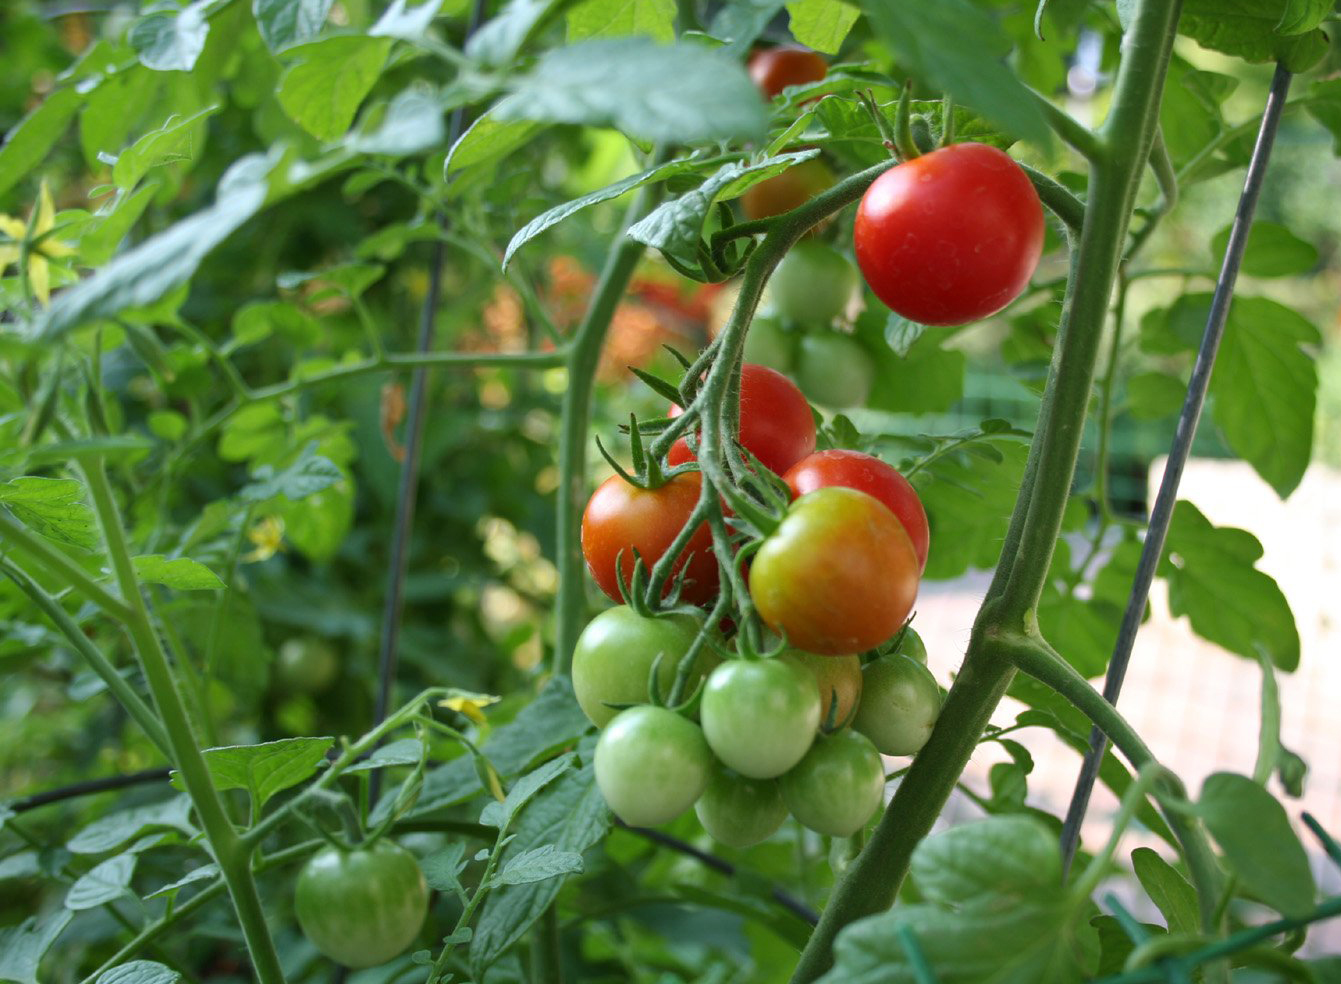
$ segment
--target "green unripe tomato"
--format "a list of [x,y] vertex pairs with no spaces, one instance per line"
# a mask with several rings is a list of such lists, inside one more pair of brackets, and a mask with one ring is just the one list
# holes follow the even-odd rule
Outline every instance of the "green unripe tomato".
[[670,821],[694,804],[707,786],[713,766],[713,755],[698,725],[666,708],[645,705],[623,710],[606,726],[595,747],[594,768],[597,785],[614,814],[631,826],[654,826]]
[[856,267],[848,258],[832,247],[816,240],[808,239],[797,243],[779,263],[770,281],[770,292],[778,312],[784,317],[806,327],[826,327],[845,310],[858,285],[859,277]]
[[387,840],[380,840],[369,847],[347,851],[328,846],[311,857],[301,871],[296,885],[295,906],[298,922],[308,940],[328,958],[355,969],[381,965],[402,953],[416,939],[428,909],[428,890],[418,862],[410,852]]
[[905,632],[896,650],[897,653],[908,656],[926,667],[928,660],[928,654],[924,643],[920,636],[913,628],[909,627]]
[[860,658],[856,655],[825,656],[794,649],[789,649],[780,654],[778,658],[803,668],[813,676],[816,682],[821,704],[820,724],[827,727],[831,714],[834,725],[841,727],[847,724],[859,701],[863,679]]
[[786,330],[779,318],[770,316],[756,316],[747,331],[744,348],[744,362],[751,364],[763,365],[783,373],[789,373],[793,367],[797,342],[796,334]]
[[820,737],[802,760],[779,780],[785,803],[799,822],[816,832],[835,837],[847,837],[861,830],[878,808],[883,797],[884,781],[883,766],[878,752],[866,737],[848,728],[834,734]]
[[318,693],[328,688],[338,677],[340,669],[339,659],[333,648],[326,640],[313,637],[287,639],[280,647],[275,667],[275,678],[281,690],[288,694],[305,693]]
[[907,655],[894,654],[879,657],[863,669],[863,693],[852,727],[867,736],[881,753],[889,755],[912,755],[923,747],[930,735],[941,707],[940,689],[928,668]]
[[853,337],[827,329],[805,335],[801,338],[793,375],[807,399],[824,407],[843,409],[862,406],[868,401],[875,381],[875,364],[865,348]]
[[704,734],[714,754],[727,766],[749,778],[762,779],[777,777],[795,765],[806,753],[814,739],[820,719],[820,702],[814,678],[802,668],[777,659],[757,660],[730,660],[718,666],[708,677],[702,696],[700,714]]
[[[658,680],[662,694],[667,696],[673,685],[680,659],[687,653],[699,630],[699,622],[691,616],[643,617],[627,606],[619,606],[602,611],[584,629],[575,646],[571,674],[578,703],[588,718],[599,727],[603,727],[620,712],[609,704],[631,705],[648,702],[651,669],[658,655],[662,656],[658,669]],[[711,651],[705,646],[700,652],[689,682],[691,690],[714,663]]]
[[764,841],[779,829],[788,814],[776,779],[754,780],[739,775],[718,764],[714,771],[707,787],[695,806],[696,813],[705,830],[717,841],[730,847],[745,848]]

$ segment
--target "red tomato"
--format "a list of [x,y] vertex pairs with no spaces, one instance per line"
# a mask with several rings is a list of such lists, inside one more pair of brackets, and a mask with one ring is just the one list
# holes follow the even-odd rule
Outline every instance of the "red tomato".
[[[686,522],[700,498],[701,476],[693,472],[677,475],[658,488],[647,490],[632,486],[617,474],[604,482],[591,497],[584,513],[581,530],[581,546],[590,572],[603,591],[614,601],[622,601],[618,585],[621,577],[627,585],[634,568],[633,550],[637,550],[648,570],[661,558]],[[692,604],[704,604],[712,600],[718,589],[718,571],[709,528],[705,522],[697,529],[672,569],[677,574],[689,559],[682,599]]]
[[760,616],[772,630],[785,634],[790,646],[825,655],[856,654],[880,645],[896,633],[911,611],[919,585],[918,562],[911,542],[895,515],[874,497],[851,488],[829,487],[812,492],[793,502],[777,529],[765,539],[754,558],[749,575],[749,590]]
[[752,80],[766,98],[772,98],[788,86],[804,84],[823,80],[827,74],[827,63],[821,55],[804,47],[793,45],[786,45],[755,52],[748,61],[748,72]]
[[838,486],[856,489],[874,497],[886,505],[900,521],[913,545],[919,564],[919,574],[925,570],[929,547],[928,521],[919,497],[910,483],[895,469],[877,457],[852,450],[828,450],[814,453],[798,462],[783,477],[796,499],[819,488]]
[[854,222],[854,244],[857,261],[870,288],[893,311],[913,321],[933,325],[957,325],[984,318],[1002,309],[1023,291],[1040,258],[1044,236],[1044,219],[1040,201],[1028,177],[1007,154],[987,145],[963,142],[911,159],[880,176],[864,194]]
[[[771,470],[780,475],[815,449],[816,437],[814,418],[806,399],[794,383],[781,373],[762,365],[744,364],[740,387],[740,443]],[[673,466],[696,459],[682,437],[674,443],[668,454],[668,462]],[[673,404],[669,409],[669,416],[676,417],[684,411]]]

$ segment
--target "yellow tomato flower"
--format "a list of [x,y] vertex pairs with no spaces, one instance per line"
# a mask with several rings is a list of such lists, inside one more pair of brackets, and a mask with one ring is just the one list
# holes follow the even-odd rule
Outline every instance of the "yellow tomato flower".
[[496,703],[501,699],[497,696],[456,691],[453,695],[441,701],[441,706],[462,714],[477,725],[483,725],[486,719],[482,712],[483,708]]
[[254,549],[241,558],[243,562],[249,563],[263,561],[284,550],[284,524],[282,518],[275,516],[270,516],[263,519],[247,532],[247,537],[254,545]]
[[21,220],[11,216],[0,215],[0,230],[11,242],[0,243],[0,271],[19,261],[25,247],[27,251],[27,275],[31,288],[43,305],[49,304],[50,295],[50,281],[49,260],[73,255],[74,248],[50,235],[54,222],[55,208],[46,180],[41,183],[36,213],[32,218],[31,228]]

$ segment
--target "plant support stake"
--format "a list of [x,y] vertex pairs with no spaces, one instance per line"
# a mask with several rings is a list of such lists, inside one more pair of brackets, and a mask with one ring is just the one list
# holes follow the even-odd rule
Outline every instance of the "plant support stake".
[[[1292,76],[1282,65],[1277,64],[1213,298],[1208,319],[1151,516],[1142,554],[1105,679],[1103,696],[1115,705],[1120,692],[1158,562],[1162,554],[1181,478],[1200,418],[1260,192]],[[1096,727],[1091,732],[1089,745],[1067,813],[1062,834],[1063,864],[1068,871],[1079,843],[1079,832],[1108,742],[1105,734]]]

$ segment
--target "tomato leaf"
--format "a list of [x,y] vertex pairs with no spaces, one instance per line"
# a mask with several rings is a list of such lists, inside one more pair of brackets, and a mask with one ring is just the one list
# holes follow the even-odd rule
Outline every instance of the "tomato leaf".
[[100,974],[93,984],[174,984],[182,977],[178,972],[158,962],[146,960],[132,960],[109,969]]
[[281,496],[291,501],[298,501],[330,487],[343,479],[344,475],[340,468],[327,458],[316,453],[314,442],[307,445],[297,459],[280,471],[271,465],[260,465],[253,473],[253,481],[239,492],[238,497],[244,503],[260,503]]
[[505,862],[491,883],[495,886],[531,884],[564,875],[579,873],[584,869],[581,854],[571,851],[558,850],[553,844],[545,844],[512,856]]
[[584,0],[569,9],[566,17],[567,41],[572,43],[590,38],[640,36],[663,42],[672,41],[675,35],[674,24],[677,11],[675,0]]
[[1291,72],[1302,72],[1325,56],[1329,42],[1326,34],[1317,27],[1333,6],[1326,0],[1189,0],[1184,6],[1179,23],[1179,32],[1194,39],[1203,47],[1254,62],[1280,60]]
[[[1258,277],[1276,277],[1306,274],[1318,263],[1319,253],[1314,245],[1300,238],[1283,225],[1258,220],[1251,226],[1241,268],[1242,273]],[[1226,226],[1213,236],[1210,247],[1212,260],[1219,263],[1225,254],[1232,226]]]
[[1301,917],[1313,910],[1316,888],[1306,851],[1291,826],[1284,808],[1266,789],[1246,777],[1230,773],[1215,773],[1205,780],[1196,808],[1211,835],[1224,853],[1224,860],[1248,891],[1285,916]]
[[[326,760],[326,754],[335,744],[331,737],[287,738],[255,745],[217,747],[205,750],[204,756],[215,786],[218,790],[243,789],[249,793],[257,810],[277,793],[301,783],[314,775]],[[170,778],[175,788],[184,788],[179,771],[174,770]]]
[[186,557],[168,558],[160,554],[135,556],[133,561],[137,577],[141,582],[160,584],[178,591],[201,590],[222,590],[227,586],[216,574],[203,564]]
[[84,501],[86,491],[78,480],[26,476],[11,480],[0,487],[0,503],[4,503],[20,521],[44,536],[87,549],[95,549],[100,541],[95,514]]
[[113,812],[94,821],[75,834],[66,844],[67,849],[76,854],[101,854],[118,849],[146,830],[172,829],[180,831],[190,839],[198,832],[190,822],[191,803],[186,796],[175,796],[162,802]]
[[390,40],[343,35],[311,42],[291,50],[289,54],[297,59],[284,73],[280,80],[276,96],[284,111],[307,132],[320,140],[331,140],[345,133],[353,121],[357,109],[380,75],[391,45]]
[[911,874],[926,901],[951,906],[969,905],[983,900],[1005,905],[1010,900],[1024,901],[1037,894],[1053,894],[1062,881],[1060,857],[1055,837],[1035,820],[1021,816],[1003,816],[952,828],[930,838],[914,852]]
[[74,913],[67,909],[55,909],[43,917],[33,916],[16,925],[0,929],[0,980],[17,982],[21,984],[38,984],[37,971],[43,957],[72,920]]
[[157,71],[190,71],[203,51],[210,28],[206,15],[212,0],[197,0],[197,2],[177,12],[158,11],[142,17],[129,29],[128,41],[137,54],[142,65]]
[[1200,918],[1195,890],[1183,875],[1154,851],[1148,848],[1137,848],[1132,853],[1131,858],[1134,871],[1142,886],[1164,916],[1170,933],[1187,933],[1194,934],[1200,931]]
[[321,31],[334,0],[252,0],[252,9],[259,32],[270,51],[277,51],[289,45],[307,40]]
[[9,131],[0,152],[0,195],[4,194],[20,180],[35,171],[40,163],[64,132],[75,113],[84,103],[84,96],[73,87],[63,87],[53,92]]
[[480,822],[503,830],[516,815],[538,792],[565,772],[574,764],[572,754],[549,761],[518,779],[511,787],[502,802],[495,800],[488,803],[481,814]]
[[790,0],[786,4],[791,32],[796,41],[810,48],[832,55],[838,53],[845,39],[860,16],[860,11],[855,7],[840,0]]
[[220,873],[218,866],[213,863],[206,863],[192,870],[177,880],[145,896],[146,900],[166,896],[172,898],[183,888],[198,881],[217,878]]
[[78,878],[70,888],[65,899],[65,908],[75,911],[81,911],[98,907],[113,901],[127,894],[138,857],[136,853],[124,853],[103,861]]

